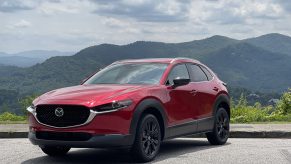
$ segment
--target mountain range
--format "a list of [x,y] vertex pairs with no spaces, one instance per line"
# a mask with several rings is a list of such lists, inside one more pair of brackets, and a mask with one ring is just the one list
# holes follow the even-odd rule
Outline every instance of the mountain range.
[[73,52],[63,52],[59,51],[43,50],[33,50],[31,51],[25,51],[17,53],[11,54],[0,52],[0,65],[12,66],[23,67],[29,67],[35,65],[35,64],[44,62],[47,59],[54,56],[67,56],[72,55],[75,53]]
[[[10,66],[0,66],[0,89],[14,91],[19,95],[13,97],[18,98],[35,93],[40,94],[53,89],[79,84],[85,78],[99,69],[117,60],[127,59],[165,57],[187,57],[197,59],[204,63],[217,73],[221,80],[225,81],[231,87],[246,88],[253,91],[281,93],[291,86],[291,37],[280,34],[273,33],[249,39],[239,40],[217,35],[205,39],[179,43],[168,43],[158,42],[138,41],[130,44],[124,45],[102,44],[85,48],[74,55],[70,56],[57,56],[49,58],[42,63],[37,64],[27,68],[22,68]],[[0,93],[0,106],[1,104],[1,91]]]

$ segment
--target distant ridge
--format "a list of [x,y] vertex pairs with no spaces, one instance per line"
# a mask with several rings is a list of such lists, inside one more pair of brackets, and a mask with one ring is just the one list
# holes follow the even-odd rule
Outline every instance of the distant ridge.
[[257,46],[264,49],[274,52],[279,53],[283,53],[288,55],[291,56],[291,37],[277,33],[272,33],[268,34],[253,38],[242,40],[244,41]]
[[[268,34],[263,36],[242,40],[238,40],[227,37],[217,35],[207,38],[188,42],[176,43],[165,43],[159,42],[139,41],[125,45],[101,44],[85,48],[71,56],[57,56],[51,57],[42,62],[26,68],[21,68],[13,66],[2,66],[0,61],[0,90],[4,95],[0,95],[0,99],[4,98],[9,99],[8,104],[14,104],[20,98],[26,95],[30,95],[34,93],[39,94],[58,88],[74,85],[78,85],[82,80],[101,68],[117,60],[143,58],[174,57],[187,57],[197,59],[204,63],[214,70],[219,76],[221,80],[225,81],[232,88],[245,88],[254,91],[277,93],[281,93],[291,86],[291,56],[288,48],[291,47],[291,37],[279,34]],[[12,93],[11,98],[7,98],[8,93]],[[26,52],[21,55],[28,58],[32,56],[25,56]]]
[[52,50],[33,50],[31,51],[25,51],[13,54],[3,53],[5,52],[0,52],[0,64],[3,65],[15,66],[22,67],[27,67],[35,65],[35,64],[44,62],[47,59],[51,57],[58,56],[67,56],[75,54],[72,52],[64,52]]

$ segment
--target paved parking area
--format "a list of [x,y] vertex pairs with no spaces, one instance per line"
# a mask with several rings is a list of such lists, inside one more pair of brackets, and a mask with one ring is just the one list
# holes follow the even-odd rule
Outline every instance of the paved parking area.
[[[237,163],[235,164],[245,163],[249,164],[254,163],[260,164],[267,163],[275,163],[286,164],[291,163],[291,139],[245,139],[231,138],[226,145],[220,146],[210,146],[205,138],[181,138],[168,141],[162,145],[160,154],[153,163],[179,164],[183,163],[197,163],[201,164],[206,163]],[[72,149],[67,156],[56,158],[47,157],[38,147],[33,145],[26,139],[0,139],[1,146],[0,153],[0,164],[11,163],[22,163],[26,164],[35,163],[83,163],[134,163],[131,157],[126,150],[115,150],[93,149]]]

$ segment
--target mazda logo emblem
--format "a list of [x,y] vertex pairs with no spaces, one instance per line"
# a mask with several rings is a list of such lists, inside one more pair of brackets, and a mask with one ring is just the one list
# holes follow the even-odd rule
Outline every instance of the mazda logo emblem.
[[64,111],[63,108],[62,108],[59,107],[55,109],[55,115],[58,117],[62,117],[64,115]]

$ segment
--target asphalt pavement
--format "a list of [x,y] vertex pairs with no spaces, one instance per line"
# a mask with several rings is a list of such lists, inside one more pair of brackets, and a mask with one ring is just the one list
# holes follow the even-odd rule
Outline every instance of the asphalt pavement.
[[[227,164],[261,164],[268,163],[273,164],[291,164],[291,139],[250,139],[230,138],[226,145],[218,146],[213,146],[209,144],[205,138],[180,138],[167,141],[162,144],[160,154],[152,163],[179,164],[189,163],[193,164],[197,163],[202,164],[220,163]],[[44,164],[49,163],[71,163],[75,164],[82,163],[134,163],[127,150],[97,149],[73,149],[64,157],[53,158],[47,156],[41,152],[40,148],[31,144],[28,139],[0,139],[1,148],[0,149],[0,163],[3,164],[9,163],[14,164],[21,163],[25,164],[40,163]]]

